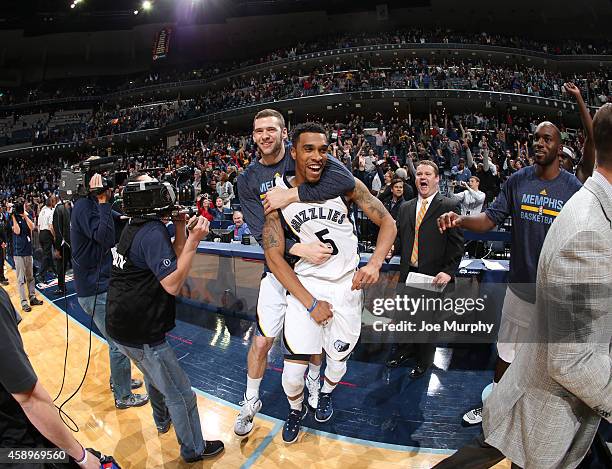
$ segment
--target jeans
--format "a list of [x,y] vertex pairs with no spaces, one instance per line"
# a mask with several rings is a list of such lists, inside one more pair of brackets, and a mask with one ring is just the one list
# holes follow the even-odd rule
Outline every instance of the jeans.
[[154,420],[157,427],[162,428],[172,421],[181,448],[180,452],[183,459],[195,458],[204,452],[205,446],[202,434],[196,397],[188,377],[181,367],[171,346],[165,341],[161,344],[153,346],[145,345],[139,348],[118,344],[119,349],[132,359],[138,368],[142,371],[152,407]]
[[[107,292],[101,292],[97,296],[83,297],[79,297],[78,301],[85,312],[89,315],[93,315],[93,320],[99,330],[108,342],[109,352],[111,380],[113,384],[115,400],[125,399],[131,395],[131,365],[128,357],[119,350],[113,340],[107,335],[105,322],[106,314],[106,304]],[[94,312],[94,299],[95,301],[95,315]]]

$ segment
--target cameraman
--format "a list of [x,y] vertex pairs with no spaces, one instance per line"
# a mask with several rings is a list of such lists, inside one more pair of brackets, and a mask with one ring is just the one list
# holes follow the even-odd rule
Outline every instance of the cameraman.
[[106,300],[112,260],[111,250],[115,243],[115,229],[110,202],[112,192],[110,188],[104,185],[101,174],[95,174],[89,182],[90,194],[75,201],[71,215],[70,230],[70,239],[72,243],[72,259],[75,287],[79,304],[88,315],[92,316],[97,328],[108,341],[111,377],[111,388],[114,394],[115,407],[119,409],[142,406],[148,402],[148,395],[133,394],[131,390],[142,386],[142,380],[131,380],[131,367],[129,359],[122,354],[107,334],[105,325],[106,309]]
[[[131,358],[144,375],[146,387],[150,395],[154,421],[160,434],[167,433],[173,423],[180,448],[180,453],[185,462],[192,462],[216,455],[224,449],[223,442],[203,439],[196,399],[188,377],[182,369],[172,348],[166,341],[165,334],[175,328],[175,297],[180,291],[188,274],[199,243],[209,232],[209,222],[204,217],[192,218],[191,222],[198,220],[187,239],[185,235],[185,218],[176,221],[176,237],[173,245],[163,223],[157,220],[133,218],[123,232],[115,253],[108,294],[106,325],[107,331],[125,354]],[[154,180],[146,174],[135,177],[135,182],[149,182]]]
[[11,218],[11,225],[13,234],[14,256],[14,260],[22,309],[26,312],[31,312],[31,306],[43,305],[43,302],[35,297],[35,290],[33,268],[32,245],[32,231],[34,228],[33,216],[27,211],[29,203],[20,200],[14,206]]

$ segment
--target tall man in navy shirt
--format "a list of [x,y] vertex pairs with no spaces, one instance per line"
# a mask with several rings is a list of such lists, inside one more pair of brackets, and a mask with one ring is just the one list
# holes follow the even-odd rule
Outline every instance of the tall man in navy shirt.
[[116,346],[112,339],[108,337],[105,324],[106,308],[106,300],[112,261],[111,249],[115,246],[115,229],[110,200],[112,196],[111,189],[103,187],[102,175],[96,174],[90,180],[91,194],[76,200],[71,214],[70,237],[72,244],[72,260],[75,286],[78,302],[86,313],[92,316],[97,328],[108,341],[111,377],[111,388],[114,394],[115,406],[119,409],[145,405],[148,401],[148,395],[133,394],[131,390],[142,386],[142,380],[131,380],[131,365],[129,360]]
[[[319,182],[315,185],[303,184],[296,188],[285,190],[278,188],[273,189],[276,175],[291,174],[295,169],[295,163],[286,150],[287,131],[283,115],[271,108],[259,112],[254,118],[253,137],[258,149],[259,156],[238,178],[238,192],[245,220],[258,243],[262,246],[262,231],[264,223],[264,205],[266,210],[281,208],[293,202],[326,200],[335,198],[353,190],[355,186],[354,177],[341,162],[330,156]],[[247,356],[247,387],[239,414],[236,420],[234,430],[237,435],[244,436],[252,431],[254,415],[263,407],[259,395],[259,389],[267,364],[267,356],[275,338],[281,331],[287,306],[285,288],[266,267],[260,286],[257,308],[257,330]],[[320,264],[328,260],[333,250],[323,242],[307,243],[295,243],[287,238],[285,250],[289,255],[306,259],[313,264]],[[313,408],[317,408],[320,383],[319,375],[321,360],[320,355],[311,359],[306,385],[309,395],[308,402]]]
[[22,200],[20,203],[15,204],[11,219],[11,226],[13,234],[14,258],[15,265],[18,282],[18,286],[22,309],[27,312],[31,311],[31,306],[42,305],[42,301],[35,297],[35,291],[33,270],[32,231],[34,228],[34,215],[28,211],[28,203]]
[[[167,433],[172,422],[179,443],[181,456],[188,463],[219,454],[225,448],[221,441],[203,439],[196,398],[187,375],[180,366],[173,349],[166,340],[165,335],[175,327],[175,297],[180,291],[188,274],[199,243],[209,232],[209,221],[200,216],[187,239],[185,235],[185,220],[175,220],[176,234],[174,244],[171,243],[169,233],[162,221],[133,218],[123,231],[117,249],[113,254],[114,259],[108,294],[106,325],[108,333],[116,342],[121,350],[132,359],[144,375],[153,410],[153,416],[159,433]],[[148,175],[139,175],[135,182],[153,181]]]
[[[495,202],[483,213],[467,216],[449,212],[439,217],[438,224],[441,231],[454,227],[479,232],[489,231],[502,223],[508,216],[512,217],[512,239],[508,285],[504,301],[497,345],[498,355],[493,386],[499,381],[513,360],[520,345],[527,340],[530,323],[537,312],[535,306],[535,285],[538,262],[546,234],[564,205],[582,185],[575,176],[560,168],[559,157],[562,147],[560,130],[551,122],[542,122],[537,127],[534,136],[533,148],[535,153],[535,164],[519,170],[507,180]],[[482,423],[482,407],[478,407],[464,414],[464,421],[469,424]]]

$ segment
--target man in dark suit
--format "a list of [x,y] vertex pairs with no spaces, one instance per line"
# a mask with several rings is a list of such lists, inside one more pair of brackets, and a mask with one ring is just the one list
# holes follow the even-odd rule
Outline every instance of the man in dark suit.
[[406,203],[404,196],[404,181],[398,178],[392,180],[390,185],[391,189],[391,198],[383,202],[384,206],[389,212],[393,218],[396,222],[398,218],[399,211],[402,205]]
[[[416,172],[417,197],[403,204],[399,210],[397,221],[398,233],[394,249],[401,254],[399,287],[403,286],[410,272],[415,272],[434,277],[432,283],[441,287],[453,281],[464,251],[464,241],[461,229],[454,229],[440,233],[437,224],[437,218],[448,210],[459,213],[458,202],[439,194],[439,170],[436,164],[427,160],[419,161]],[[413,353],[406,345],[396,347],[386,365],[392,367],[400,366],[414,353],[417,363],[410,373],[411,378],[420,378],[433,363],[435,348],[433,343],[415,344]],[[408,294],[421,295],[423,290],[409,289]]]
[[70,232],[70,209],[68,206],[69,202],[61,201],[56,206],[53,215],[52,221],[53,243],[53,257],[56,263],[56,268],[58,276],[58,287],[54,294],[59,295],[65,294],[65,276],[68,262],[71,257]]

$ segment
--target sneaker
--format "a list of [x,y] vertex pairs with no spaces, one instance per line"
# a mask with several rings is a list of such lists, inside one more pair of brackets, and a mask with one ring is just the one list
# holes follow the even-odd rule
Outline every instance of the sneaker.
[[482,407],[478,407],[469,411],[463,415],[463,420],[466,424],[470,425],[474,425],[481,424],[482,422],[482,413],[483,409]]
[[23,304],[22,305],[22,310],[26,312],[31,312],[32,309],[29,304],[25,303]]
[[[131,390],[134,390],[139,388],[143,385],[143,381],[139,379],[131,379]],[[111,378],[111,380],[109,380],[111,393],[112,392],[114,392],[114,385]]]
[[317,408],[318,404],[319,395],[320,389],[320,382],[319,378],[312,380],[308,374],[306,380],[306,387],[308,391],[308,398],[307,403],[313,410]]
[[289,412],[287,419],[283,427],[282,436],[284,442],[289,444],[294,442],[298,439],[301,421],[304,419],[308,412],[308,407],[305,405],[303,405],[301,410],[297,410],[293,409]]
[[115,400],[115,407],[118,409],[125,409],[133,407],[139,407],[145,405],[149,400],[149,396],[146,394],[132,394],[125,399]]
[[331,393],[325,393],[321,392],[319,396],[317,408],[315,414],[315,421],[322,423],[326,422],[333,416],[333,408],[331,396]]
[[33,299],[30,299],[30,305],[33,306],[43,305],[43,302],[40,300],[34,297]]
[[162,435],[167,433],[170,429],[172,424],[171,420],[168,420],[168,421],[165,425],[161,426],[157,426],[158,435]]
[[212,457],[220,453],[224,450],[224,445],[222,441],[216,440],[208,440],[204,442],[205,444],[205,448],[203,453],[193,458],[189,458],[185,459],[186,462],[191,463],[199,461],[205,458]]
[[241,408],[239,414],[236,419],[234,430],[235,434],[239,436],[245,436],[249,434],[254,426],[253,422],[254,416],[258,413],[262,406],[262,402],[259,398],[248,400],[244,394],[244,399],[240,402]]

